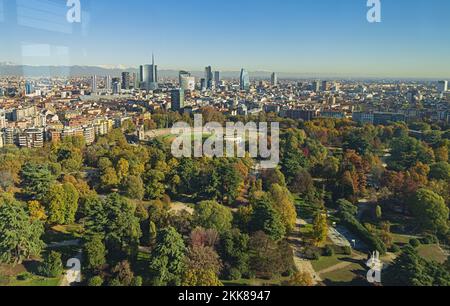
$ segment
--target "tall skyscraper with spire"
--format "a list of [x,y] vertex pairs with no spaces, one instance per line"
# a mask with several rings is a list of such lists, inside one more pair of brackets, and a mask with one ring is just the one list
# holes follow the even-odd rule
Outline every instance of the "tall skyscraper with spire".
[[156,90],[158,87],[158,77],[157,66],[155,63],[155,59],[153,53],[152,55],[152,64],[150,65],[144,65],[140,67],[141,88],[147,90]]

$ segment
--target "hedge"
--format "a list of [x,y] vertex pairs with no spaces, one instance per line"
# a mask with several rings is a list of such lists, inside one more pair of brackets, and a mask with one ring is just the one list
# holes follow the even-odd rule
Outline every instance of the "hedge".
[[384,243],[377,237],[371,234],[354,216],[350,214],[345,212],[341,212],[341,219],[344,224],[353,234],[357,236],[372,250],[377,250],[382,255],[386,253],[387,249]]

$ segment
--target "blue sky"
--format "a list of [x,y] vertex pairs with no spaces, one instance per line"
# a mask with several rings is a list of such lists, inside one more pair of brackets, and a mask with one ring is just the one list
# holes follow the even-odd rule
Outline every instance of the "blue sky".
[[82,23],[70,25],[65,20],[65,0],[0,0],[0,36],[7,39],[8,43],[0,46],[0,62],[9,61],[21,64],[44,65],[114,65],[135,66],[149,61],[153,50],[161,69],[179,69],[200,70],[208,64],[219,70],[239,70],[242,66],[252,71],[261,70],[285,72],[363,76],[409,77],[450,77],[450,0],[382,0],[382,23],[369,24],[366,19],[366,0],[170,0],[81,0],[82,10]]

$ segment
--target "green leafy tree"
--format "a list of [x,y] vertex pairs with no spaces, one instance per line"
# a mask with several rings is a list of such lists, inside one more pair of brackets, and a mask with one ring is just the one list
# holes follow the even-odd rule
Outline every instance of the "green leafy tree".
[[430,169],[430,173],[429,175],[430,179],[440,180],[444,180],[445,181],[450,182],[450,164],[446,162],[441,162],[431,165]]
[[411,201],[411,211],[415,217],[417,223],[422,230],[442,234],[446,234],[448,230],[449,209],[445,203],[445,201],[442,197],[430,190],[422,188],[418,190]]
[[101,276],[95,276],[90,279],[89,278],[88,285],[90,287],[101,287],[103,285],[104,281]]
[[39,269],[39,273],[44,276],[46,277],[55,278],[61,276],[63,271],[64,271],[62,263],[62,255],[59,253],[54,251],[50,251],[52,252],[47,253],[44,258],[44,262],[40,265]]
[[220,193],[221,197],[222,203],[229,204],[229,205],[233,204],[238,195],[239,191],[239,187],[242,182],[242,178],[239,173],[236,169],[233,164],[226,163],[228,164],[221,164],[218,169],[219,182],[218,189]]
[[156,225],[153,221],[149,220],[149,245],[151,246],[155,245],[157,236],[157,232]]
[[286,228],[281,218],[279,213],[273,206],[269,197],[266,195],[259,199],[258,199],[254,206],[252,218],[250,222],[250,228],[252,232],[262,231],[271,237],[275,241],[282,239],[286,233]]
[[164,185],[165,176],[163,172],[158,170],[150,170],[146,173],[145,178],[145,183],[146,197],[151,200],[160,199],[163,197],[166,189],[165,183]]
[[104,170],[102,175],[100,178],[100,182],[101,184],[100,188],[105,190],[109,190],[115,188],[119,185],[120,181],[120,180],[115,169],[111,167],[109,167]]
[[48,218],[48,222],[51,224],[65,224],[66,211],[65,194],[63,186],[59,184],[55,184],[50,187],[45,200],[47,204]]
[[46,165],[40,164],[36,164],[26,163],[22,168],[20,175],[21,176],[22,184],[25,193],[38,200],[42,200],[47,193],[52,183],[55,179],[51,172]]
[[88,241],[84,244],[84,253],[85,257],[86,267],[91,270],[100,270],[106,263],[106,251],[105,246],[102,240],[101,236],[97,235],[90,237]]
[[378,205],[376,208],[375,214],[377,219],[378,219],[378,220],[382,218],[382,210],[381,206]]
[[110,195],[104,200],[95,200],[96,205],[94,205],[87,210],[86,223],[86,230],[90,235],[95,234],[101,235],[104,239],[108,252],[112,256],[119,256],[124,253],[129,255],[136,254],[137,249],[141,235],[139,220],[135,215],[135,207],[129,203],[127,199],[122,197],[116,193]]
[[151,255],[150,270],[153,276],[153,281],[154,285],[162,286],[165,285],[179,285],[181,282],[181,278],[185,265],[185,256],[186,248],[182,236],[172,227],[168,227],[158,232],[157,242],[156,246],[153,250]]
[[79,193],[78,191],[72,183],[64,183],[62,187],[63,187],[64,192],[65,216],[65,224],[71,224],[75,222],[75,217],[78,210]]
[[145,194],[145,190],[143,182],[141,178],[137,176],[128,176],[125,180],[123,188],[125,196],[131,199],[143,200]]
[[117,175],[120,182],[122,182],[128,177],[129,173],[130,166],[128,161],[125,159],[121,158],[117,163],[116,170]]
[[316,216],[313,223],[313,237],[315,245],[318,246],[322,245],[326,240],[328,235],[328,228],[327,217],[326,212],[322,211],[320,211]]
[[407,137],[396,138],[392,140],[391,156],[388,160],[388,164],[390,169],[397,171],[404,171],[414,166],[419,162],[425,164],[429,164],[433,163],[434,159],[433,151],[424,144],[414,138],[405,136]]
[[230,209],[214,201],[204,201],[199,203],[195,206],[194,219],[194,223],[198,226],[208,229],[214,229],[219,232],[223,232],[231,229],[231,225],[233,217]]
[[293,196],[291,194],[288,189],[277,184],[273,184],[270,189],[270,195],[272,199],[273,207],[277,210],[284,225],[287,231],[289,232],[295,229],[297,217],[297,214]]
[[[292,271],[293,257],[292,249],[287,244],[281,245],[272,240],[271,238],[262,232],[257,232],[251,236],[249,243],[249,256],[250,270],[253,275],[259,278],[268,279],[272,279],[282,274],[283,273]],[[290,260],[283,255],[287,254],[290,253]]]
[[249,253],[248,246],[250,238],[247,234],[242,233],[237,229],[233,229],[230,231],[225,232],[220,236],[219,249],[219,253],[224,263],[224,266],[226,277],[233,279],[233,271],[238,271],[240,276],[248,276],[249,268]]
[[393,286],[450,286],[450,273],[442,266],[433,262],[428,262],[419,256],[416,250],[410,246],[405,246],[403,250],[402,254],[396,258],[394,262],[387,269],[383,274],[383,281],[384,285]]
[[45,243],[40,239],[44,232],[44,228],[42,222],[36,220],[32,220],[19,203],[10,196],[2,196],[0,199],[0,261],[6,263],[20,264],[23,260],[31,257],[40,255]]

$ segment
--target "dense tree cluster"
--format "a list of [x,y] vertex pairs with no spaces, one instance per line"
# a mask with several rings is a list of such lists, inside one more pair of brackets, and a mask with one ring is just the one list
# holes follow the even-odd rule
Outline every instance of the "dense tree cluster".
[[[9,147],[0,149],[0,262],[19,263],[33,256],[43,256],[42,275],[59,275],[60,255],[45,250],[42,235],[56,226],[79,225],[82,239],[86,284],[93,286],[185,285],[190,286],[222,285],[222,281],[257,278],[270,279],[285,276],[289,285],[312,285],[309,275],[296,271],[292,248],[287,238],[297,230],[299,216],[307,220],[312,226],[311,235],[300,237],[307,247],[322,248],[327,242],[331,212],[337,211],[333,220],[346,227],[371,248],[384,252],[393,247],[390,218],[405,220],[403,225],[418,235],[435,235],[443,242],[448,242],[448,225],[450,197],[449,133],[418,123],[414,127],[425,131],[422,137],[410,137],[406,124],[392,124],[385,126],[359,125],[348,120],[319,119],[308,122],[296,122],[264,114],[231,120],[279,121],[282,128],[280,147],[280,166],[274,169],[260,170],[255,165],[259,160],[248,158],[174,158],[170,152],[170,140],[158,139],[137,145],[129,144],[125,135],[134,131],[135,127],[130,121],[88,147],[81,138],[70,137],[41,149],[20,149]],[[441,284],[446,278],[440,266],[418,260],[415,253],[405,249],[392,269],[408,264],[425,275],[417,281],[401,275],[408,284]],[[193,121],[189,115],[158,112],[144,124],[148,128],[169,127],[178,120]],[[220,122],[227,121],[223,114],[207,107],[203,112],[205,117]],[[374,208],[363,214],[360,210],[360,200],[375,202]]]

